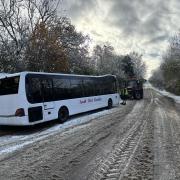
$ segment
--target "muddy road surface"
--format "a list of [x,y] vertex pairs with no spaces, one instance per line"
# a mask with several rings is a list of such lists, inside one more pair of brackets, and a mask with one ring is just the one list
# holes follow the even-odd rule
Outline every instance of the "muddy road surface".
[[17,133],[13,131],[13,135],[10,128],[7,135],[5,130],[0,127],[0,180],[44,180],[48,179],[57,180],[126,180],[130,179],[137,180],[151,179],[158,180],[167,180],[180,179],[180,104],[175,103],[173,100],[162,95],[152,89],[146,89],[144,99],[139,101],[128,101],[126,106],[121,106],[111,109],[79,116],[62,125],[55,124],[41,128],[39,127],[34,130],[28,130],[28,134],[25,129]]

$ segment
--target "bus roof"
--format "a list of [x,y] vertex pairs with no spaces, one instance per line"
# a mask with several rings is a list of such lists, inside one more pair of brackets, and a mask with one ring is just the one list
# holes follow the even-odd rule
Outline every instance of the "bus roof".
[[30,74],[35,74],[39,75],[37,74],[44,75],[57,75],[70,76],[85,77],[104,77],[108,76],[117,77],[114,75],[108,74],[99,76],[87,75],[70,74],[58,73],[53,73],[39,72],[24,71],[22,72],[10,74],[8,74],[4,73],[1,77],[0,75],[0,79],[11,77],[23,75]]

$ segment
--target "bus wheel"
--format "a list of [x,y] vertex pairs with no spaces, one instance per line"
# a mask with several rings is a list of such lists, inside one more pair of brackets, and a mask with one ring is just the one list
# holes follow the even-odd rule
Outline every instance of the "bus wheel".
[[65,122],[68,118],[69,116],[69,112],[67,108],[68,107],[61,107],[58,114],[58,119],[60,123],[61,123]]
[[112,99],[109,99],[108,102],[108,109],[111,109],[113,104]]

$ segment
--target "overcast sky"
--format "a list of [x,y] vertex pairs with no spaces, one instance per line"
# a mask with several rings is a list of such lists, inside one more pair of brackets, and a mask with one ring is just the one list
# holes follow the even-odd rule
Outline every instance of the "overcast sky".
[[148,76],[150,75],[151,71],[159,66],[161,59],[162,52],[166,50],[168,43],[169,37],[171,36],[179,30],[180,22],[180,0],[63,0],[63,9],[66,9],[65,14],[71,18],[72,22],[78,30],[90,35],[92,39],[94,44],[109,41],[114,47],[117,52],[122,54],[126,54],[132,51],[136,51],[143,54],[143,58],[147,64],[148,70]]

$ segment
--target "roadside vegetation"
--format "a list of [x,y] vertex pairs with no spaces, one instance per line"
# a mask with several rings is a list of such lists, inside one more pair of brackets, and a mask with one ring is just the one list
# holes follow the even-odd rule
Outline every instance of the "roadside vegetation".
[[60,14],[59,10],[62,5],[60,0],[12,0],[0,0],[0,72],[11,73],[28,70],[29,71],[55,72],[98,75],[107,74],[112,74],[117,75],[119,81],[131,77],[143,78],[145,74],[146,70],[145,64],[142,60],[142,55],[133,51],[127,55],[121,55],[116,53],[113,46],[107,42],[98,44],[94,47],[93,52],[90,50],[89,46],[92,40],[89,36],[77,31],[75,26],[71,23],[70,18],[58,14]]
[[155,71],[150,79],[150,82],[156,87],[161,88],[159,89],[164,89],[168,91],[177,95],[180,95],[180,33],[178,33],[172,37],[171,38],[169,42],[169,46],[162,58],[163,60],[158,70]]

